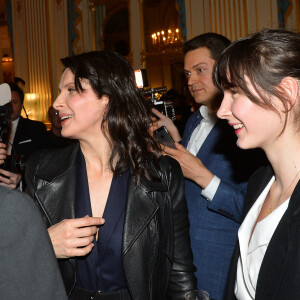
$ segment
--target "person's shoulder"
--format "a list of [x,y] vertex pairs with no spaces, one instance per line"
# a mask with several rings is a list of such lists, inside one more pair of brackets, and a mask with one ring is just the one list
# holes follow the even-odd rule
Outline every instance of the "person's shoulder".
[[163,154],[159,159],[159,165],[160,171],[168,176],[172,176],[176,175],[183,176],[182,174],[182,170],[178,161],[167,155],[163,156]]
[[20,216],[22,213],[22,216],[26,217],[26,215],[31,214],[32,211],[38,211],[34,204],[33,200],[30,197],[30,196],[23,192],[3,186],[0,186],[0,210],[1,214],[8,215],[10,214]]
[[20,121],[19,122],[24,125],[27,126],[39,128],[45,129],[46,131],[46,126],[43,122],[35,120],[33,120],[26,118],[20,117]]
[[178,161],[171,157],[167,155],[164,155],[160,156],[159,160],[160,166],[164,168],[167,167],[175,167],[175,168],[179,166],[180,166],[178,162]]
[[149,152],[147,157],[148,163],[150,167],[149,172],[150,170],[150,174],[154,175],[154,178],[158,173],[163,172],[161,173],[177,172],[182,173],[181,168],[179,164],[176,160],[171,157],[167,155],[162,155],[158,157],[154,157],[156,156],[151,152]]
[[26,164],[26,168],[29,168],[34,169],[38,167],[38,168],[42,168],[48,165],[53,166],[53,167],[64,163],[69,159],[73,158],[74,154],[76,155],[77,151],[79,147],[79,142],[75,142],[73,143],[63,147],[51,149],[46,149],[40,150],[31,155],[28,160]]

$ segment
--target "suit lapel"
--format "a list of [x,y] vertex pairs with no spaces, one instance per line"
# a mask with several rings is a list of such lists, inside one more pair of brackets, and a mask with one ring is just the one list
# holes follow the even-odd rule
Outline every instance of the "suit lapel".
[[186,148],[193,132],[197,126],[201,122],[202,118],[202,117],[199,110],[198,110],[194,117],[190,126],[187,130],[189,130],[188,131],[184,137],[183,136],[182,143],[185,148]]
[[[273,175],[273,171],[269,165],[259,169],[250,180],[247,190],[247,195],[245,199],[244,204],[243,216],[245,217],[252,206],[259,196],[270,180]],[[240,252],[239,241],[237,241],[235,249],[232,258],[228,274],[227,283],[224,299],[235,299],[234,292],[237,272],[237,268],[238,260],[240,256]],[[260,284],[257,284],[256,295],[260,288]],[[260,271],[259,276],[260,276],[262,271]]]
[[75,218],[76,192],[76,160],[79,147],[79,143],[75,148],[69,148],[72,150],[66,152],[58,157],[55,163],[51,162],[46,166],[40,170],[40,172],[36,174],[38,188],[35,195],[39,203],[46,213],[46,215],[51,225],[59,222],[64,219]]
[[76,185],[75,166],[71,169],[70,169],[65,173],[66,179],[62,181],[58,178],[54,179],[52,182],[45,185],[43,187],[36,191],[36,197],[40,204],[42,208],[47,207],[48,219],[51,225],[59,222],[64,219],[68,219],[75,218],[75,206],[76,198],[75,187]]
[[286,275],[287,262],[290,254],[290,249],[292,240],[291,237],[291,226],[293,223],[293,219],[300,213],[300,202],[298,201],[300,196],[300,181],[299,181],[292,195],[287,209],[279,223],[271,239],[264,257],[259,274],[257,289],[256,291],[257,299],[271,299],[275,298],[277,292],[282,285],[281,283]]
[[220,139],[221,133],[222,133],[219,127],[220,120],[218,120],[214,126],[205,140],[203,144],[199,150],[197,154],[197,157],[201,157],[201,161],[205,161],[207,155],[211,155],[210,154],[215,152],[214,148],[219,141]]
[[166,191],[166,187],[160,182],[150,182],[146,180],[142,180],[140,184],[136,186],[134,178],[131,173],[129,176],[128,183],[127,202],[125,215],[125,219],[123,239],[123,253],[126,254],[126,253],[136,240],[144,229],[149,223],[152,219],[158,210],[159,206],[155,201],[153,195],[153,191]]
[[23,125],[23,119],[24,118],[20,117],[18,123],[15,134],[13,141],[13,145],[14,147],[18,145],[19,142],[22,135],[23,128],[22,123]]
[[259,170],[259,173],[256,173],[254,178],[251,181],[251,187],[247,189],[247,193],[244,208],[244,217],[245,217],[252,206],[262,192],[265,188],[268,183],[271,179],[271,178],[274,174],[272,169],[270,165],[267,165],[267,166]]

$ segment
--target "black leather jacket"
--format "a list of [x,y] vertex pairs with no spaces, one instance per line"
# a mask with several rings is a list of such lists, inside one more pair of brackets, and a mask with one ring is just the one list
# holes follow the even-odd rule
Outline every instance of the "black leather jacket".
[[[153,167],[153,172],[159,175],[160,181],[152,181],[142,178],[140,184],[136,185],[133,175],[129,175],[126,212],[123,236],[122,254],[124,274],[132,299],[148,300],[146,299],[184,299],[185,293],[196,288],[192,253],[190,245],[188,213],[184,193],[184,180],[179,164],[170,157],[160,157],[160,172]],[[44,215],[48,227],[65,219],[75,218],[76,159],[79,148],[79,143],[60,149],[43,151],[32,157],[27,164],[26,175],[27,189],[30,195],[36,200]],[[59,260],[59,262],[66,288],[69,294],[75,285],[77,258]]]

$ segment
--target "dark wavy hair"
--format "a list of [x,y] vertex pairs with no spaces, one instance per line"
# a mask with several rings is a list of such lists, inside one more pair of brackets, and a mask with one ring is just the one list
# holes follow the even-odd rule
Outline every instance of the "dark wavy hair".
[[[242,92],[252,101],[258,105],[267,109],[272,110],[279,115],[278,109],[273,106],[271,98],[273,96],[279,98],[283,105],[286,113],[284,127],[282,133],[286,127],[289,107],[288,104],[289,99],[284,90],[279,85],[283,78],[290,76],[300,81],[300,35],[289,31],[277,29],[278,30],[265,29],[249,37],[238,40],[225,50],[215,65],[214,72],[214,83],[222,90],[238,89]],[[247,76],[257,95],[253,94],[249,89],[245,80],[245,76]]]
[[24,100],[24,91],[19,87],[17,83],[11,82],[9,83],[8,83],[10,87],[12,93],[13,91],[17,92],[20,98],[21,103],[23,104]]
[[[159,145],[149,132],[149,127],[152,121],[152,117],[150,105],[145,99],[136,85],[134,72],[127,60],[119,54],[114,52],[97,51],[93,51],[61,59],[63,65],[71,70],[75,77],[75,87],[78,92],[84,92],[81,82],[87,80],[98,97],[107,96],[109,99],[106,112],[102,122],[101,129],[110,145],[111,149],[111,155],[109,161],[110,167],[115,175],[121,175],[130,165],[138,183],[143,174],[149,179],[154,179],[155,177],[150,171],[150,165],[152,160],[157,168],[158,166],[158,159],[162,153]],[[150,152],[153,154],[150,159]]]

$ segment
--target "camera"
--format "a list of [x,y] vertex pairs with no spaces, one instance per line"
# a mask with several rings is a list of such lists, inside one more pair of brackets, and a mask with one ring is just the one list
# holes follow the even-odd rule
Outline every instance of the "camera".
[[[10,88],[8,84],[5,83],[0,85],[0,141],[4,143],[8,141],[8,137],[10,132],[10,126],[11,108],[10,104],[11,96],[11,92]],[[24,171],[25,165],[25,157],[22,155],[15,154],[11,155],[7,155],[7,156],[3,164],[0,165],[0,168],[15,173],[19,173]]]
[[135,70],[135,75],[136,83],[138,87],[141,91],[145,98],[146,97],[150,102],[151,100],[151,105],[155,108],[160,112],[168,117],[174,121],[176,118],[175,110],[173,106],[172,102],[162,100],[164,94],[167,90],[167,88],[165,87],[161,87],[145,89],[143,88],[148,86],[148,82],[147,73],[145,69],[141,69],[139,70]]
[[5,170],[9,171],[13,173],[22,173],[25,169],[26,159],[24,156],[24,155],[13,154],[11,155],[7,155],[7,156],[4,162],[0,167],[1,168]]

